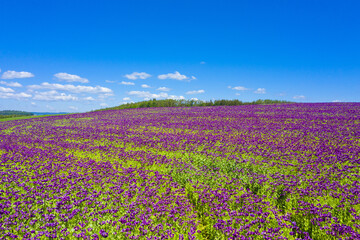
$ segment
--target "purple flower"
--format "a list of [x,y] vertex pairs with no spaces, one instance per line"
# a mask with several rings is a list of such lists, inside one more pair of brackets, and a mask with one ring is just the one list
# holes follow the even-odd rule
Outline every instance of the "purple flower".
[[108,234],[105,230],[101,229],[99,233],[100,233],[101,236],[105,238],[108,237]]

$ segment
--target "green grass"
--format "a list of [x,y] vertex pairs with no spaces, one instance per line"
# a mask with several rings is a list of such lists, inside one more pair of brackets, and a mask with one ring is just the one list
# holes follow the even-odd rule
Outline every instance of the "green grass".
[[[0,122],[10,121],[15,120],[19,120],[28,119],[37,118],[44,117],[55,116],[66,115],[70,115],[68,114],[53,114],[49,115],[44,115],[28,116],[21,116],[17,117],[7,118],[0,119]],[[71,114],[73,114],[72,112]]]

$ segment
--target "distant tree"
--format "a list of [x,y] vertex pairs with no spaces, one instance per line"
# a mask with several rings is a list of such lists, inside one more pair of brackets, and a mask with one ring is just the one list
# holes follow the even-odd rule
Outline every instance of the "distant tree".
[[31,116],[35,114],[32,113],[23,111],[9,110],[2,110],[1,112],[0,110],[0,115],[15,116]]
[[173,99],[169,99],[159,100],[153,99],[151,100],[144,101],[133,103],[127,103],[119,106],[98,110],[96,111],[110,110],[123,109],[138,108],[161,107],[183,107],[206,106],[228,106],[251,105],[274,104],[280,104],[291,103],[293,102],[278,100],[273,100],[267,99],[263,100],[259,99],[255,101],[249,102],[243,102],[237,99],[231,100],[227,100],[225,99],[204,101],[198,100],[187,100],[183,99],[177,100]]

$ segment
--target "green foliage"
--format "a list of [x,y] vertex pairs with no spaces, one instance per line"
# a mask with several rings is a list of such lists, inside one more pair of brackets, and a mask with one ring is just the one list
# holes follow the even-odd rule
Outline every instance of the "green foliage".
[[32,113],[23,111],[9,110],[4,110],[0,111],[0,118],[10,117],[25,116],[31,116],[35,114]]
[[5,120],[5,121],[11,119],[22,117],[27,117],[32,116],[35,114],[28,112],[23,111],[9,110],[3,110],[1,111],[0,112],[0,121]]
[[35,115],[25,116],[15,115],[11,115],[10,117],[6,115],[0,115],[0,122],[10,121],[15,120],[21,120],[26,119],[39,118],[48,117],[64,115],[68,115],[73,114],[71,113],[69,114],[59,114],[43,115]]
[[249,102],[243,102],[237,99],[232,100],[228,100],[224,99],[211,101],[191,100],[185,100],[183,99],[179,100],[169,99],[159,100],[153,99],[151,100],[124,104],[114,107],[97,110],[97,111],[110,110],[126,109],[137,108],[162,107],[183,107],[206,106],[229,106],[250,105],[273,104],[279,104],[292,103],[292,102],[280,100],[272,100],[268,99],[262,100],[260,99],[255,101]]

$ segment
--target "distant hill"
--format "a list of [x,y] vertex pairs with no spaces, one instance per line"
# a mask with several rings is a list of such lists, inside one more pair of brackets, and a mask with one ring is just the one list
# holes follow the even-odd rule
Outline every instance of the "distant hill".
[[30,117],[50,115],[69,114],[66,112],[55,112],[57,113],[51,112],[31,112],[12,110],[3,110],[1,111],[0,112],[0,122],[1,120],[1,119],[6,120],[12,119],[12,118],[16,119],[20,117]]
[[21,111],[13,110],[3,110],[1,111],[0,112],[0,119],[11,118],[18,117],[29,116],[33,116],[34,114],[30,112]]
[[107,108],[96,110],[97,111],[113,110],[122,109],[138,108],[159,107],[182,107],[205,106],[233,106],[244,105],[279,104],[294,103],[289,101],[277,100],[272,100],[268,99],[262,100],[260,99],[255,101],[249,102],[243,102],[237,99],[233,100],[224,100],[226,99],[210,101],[192,100],[178,100],[170,99],[160,100],[152,99],[152,100],[123,104],[118,106]]
[[3,116],[30,116],[34,115],[33,113],[29,112],[22,111],[12,110],[2,110],[1,112],[0,110],[0,115]]
[[22,111],[12,110],[2,110],[1,112],[0,110],[0,115],[9,115],[24,116],[30,116],[34,115],[33,113],[29,112]]
[[33,115],[53,115],[64,114],[68,114],[68,112],[55,112],[57,113],[51,112],[32,112]]

